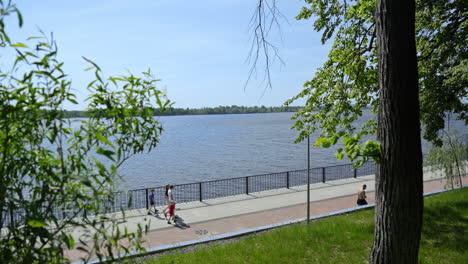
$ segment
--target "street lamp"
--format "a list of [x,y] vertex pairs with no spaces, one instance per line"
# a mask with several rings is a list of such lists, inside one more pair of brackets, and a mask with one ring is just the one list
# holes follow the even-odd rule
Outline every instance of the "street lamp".
[[310,220],[310,135],[308,135],[307,142],[307,224],[309,224]]
[[[310,135],[308,131],[307,144],[307,224],[309,224],[310,220]],[[305,112],[304,115],[305,118],[309,117],[310,113],[311,112]]]

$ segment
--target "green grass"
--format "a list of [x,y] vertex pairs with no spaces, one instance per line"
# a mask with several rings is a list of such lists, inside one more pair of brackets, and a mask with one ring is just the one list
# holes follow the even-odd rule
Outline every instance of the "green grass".
[[[276,229],[231,243],[219,246],[204,246],[190,253],[172,253],[144,262],[148,264],[171,263],[310,263],[367,263],[368,255],[372,244],[373,234],[373,210],[366,210],[361,212],[313,221],[310,225],[298,224]],[[468,263],[468,188],[428,197],[425,201],[425,206],[422,239],[419,258],[421,263]]]

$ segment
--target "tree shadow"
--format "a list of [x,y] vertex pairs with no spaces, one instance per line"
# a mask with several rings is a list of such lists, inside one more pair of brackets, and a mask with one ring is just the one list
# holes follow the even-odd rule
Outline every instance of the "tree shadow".
[[[423,220],[423,234],[427,239],[421,241],[421,246],[429,246],[435,249],[444,250],[449,249],[451,250],[462,251],[466,250],[466,245],[468,245],[468,234],[466,234],[466,229],[468,221],[468,217],[464,216],[463,212],[468,206],[468,201],[454,201],[449,204],[435,204],[425,208]],[[458,210],[453,208],[459,208]]]

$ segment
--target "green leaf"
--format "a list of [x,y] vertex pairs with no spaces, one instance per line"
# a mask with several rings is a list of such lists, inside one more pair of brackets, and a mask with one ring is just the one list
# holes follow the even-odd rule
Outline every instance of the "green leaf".
[[45,47],[49,49],[52,47],[47,43],[43,42],[42,42],[37,45],[44,47]]
[[317,139],[314,144],[314,146],[318,147],[322,146],[325,141],[327,141],[327,138],[321,137],[317,138]]
[[37,228],[45,226],[45,223],[43,221],[37,220],[29,220],[27,223],[28,225],[32,227]]
[[19,48],[28,48],[28,46],[23,43],[19,42],[15,44],[11,44],[10,46],[12,47]]
[[114,147],[114,146],[108,139],[98,132],[96,132],[96,138],[100,141],[110,146],[110,147]]
[[89,59],[83,56],[82,57],[83,59],[88,62],[91,63],[94,67],[95,68],[100,71],[101,71],[100,67],[95,63]]
[[62,239],[66,245],[68,249],[72,249],[74,247],[75,243],[74,239],[72,235],[62,234]]
[[343,153],[335,153],[337,160],[342,160],[343,156]]
[[334,134],[336,135],[333,135],[330,141],[331,145],[335,145],[339,137],[337,136],[339,135]]
[[97,154],[103,155],[107,157],[109,159],[113,161],[115,161],[114,158],[115,152],[111,150],[107,150],[103,148],[98,147]]
[[14,10],[16,12],[18,20],[19,27],[22,27],[23,23],[23,19],[21,14],[19,10],[15,7]]
[[25,40],[29,40],[27,41],[37,39],[41,39],[44,37],[32,36],[30,37],[29,37]]

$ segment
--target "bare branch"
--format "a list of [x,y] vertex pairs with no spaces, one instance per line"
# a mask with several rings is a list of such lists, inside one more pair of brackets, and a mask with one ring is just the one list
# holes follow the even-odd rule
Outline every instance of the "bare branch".
[[273,28],[277,28],[281,35],[280,23],[277,18],[281,18],[285,19],[284,15],[280,12],[277,6],[277,0],[258,0],[258,3],[254,13],[251,18],[250,23],[250,29],[252,32],[252,41],[249,53],[246,61],[251,65],[247,79],[244,85],[244,91],[252,78],[252,77],[257,75],[257,66],[261,59],[264,59],[265,66],[262,83],[266,82],[265,89],[268,88],[272,89],[271,73],[270,68],[277,58],[281,65],[286,65],[279,55],[279,49],[268,40],[269,34]]

